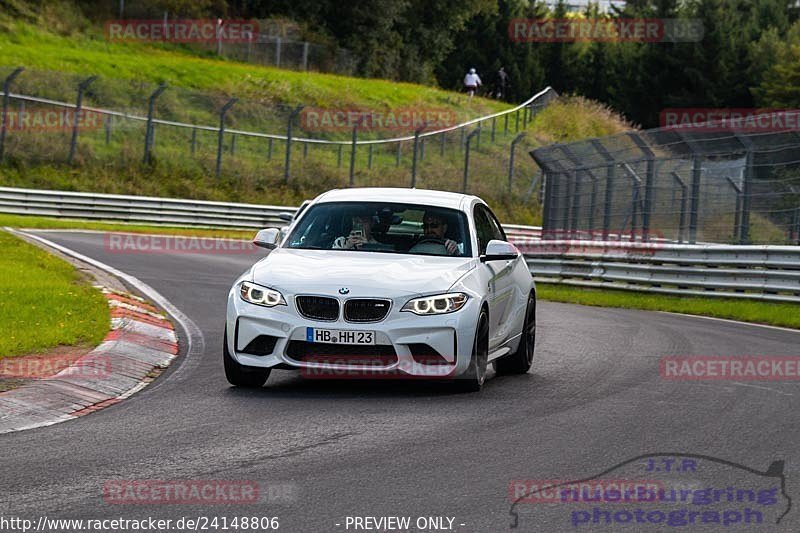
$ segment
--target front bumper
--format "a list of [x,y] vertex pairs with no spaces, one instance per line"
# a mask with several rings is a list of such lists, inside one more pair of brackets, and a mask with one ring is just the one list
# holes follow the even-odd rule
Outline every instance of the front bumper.
[[[399,310],[409,300],[407,296],[393,299],[391,308],[385,319],[372,323],[352,323],[341,319],[334,321],[318,321],[301,316],[295,305],[294,295],[284,295],[288,304],[269,308],[244,302],[238,295],[237,284],[229,294],[227,308],[227,337],[228,349],[238,363],[246,366],[266,368],[297,368],[308,377],[385,377],[448,378],[457,376],[468,370],[481,302],[472,296],[460,311],[438,316],[420,316]],[[314,344],[333,354],[324,358],[305,358],[297,357],[295,348],[306,341],[308,327],[339,330],[374,331],[377,352],[385,353],[392,348],[394,353],[390,360],[369,357],[370,348],[361,347],[350,350],[344,345]],[[274,337],[272,351],[267,355],[255,355],[242,352],[253,340],[262,335]],[[427,345],[439,354],[438,364],[427,364],[412,356],[413,345]],[[335,295],[325,295],[340,300],[340,306],[345,299]],[[358,295],[362,297],[386,298],[380,295]],[[341,357],[336,357],[337,350],[341,350]]]

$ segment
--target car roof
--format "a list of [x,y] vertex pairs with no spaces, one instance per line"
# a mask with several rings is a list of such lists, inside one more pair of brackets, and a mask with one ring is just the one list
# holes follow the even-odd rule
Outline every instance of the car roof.
[[458,193],[442,191],[411,188],[351,188],[331,190],[318,196],[315,202],[344,202],[348,201],[369,202],[379,202],[408,203],[455,209],[461,209],[478,197]]

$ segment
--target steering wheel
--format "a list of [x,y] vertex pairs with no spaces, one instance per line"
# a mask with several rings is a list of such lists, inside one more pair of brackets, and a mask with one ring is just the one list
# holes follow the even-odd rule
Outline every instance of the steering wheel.
[[419,241],[414,244],[415,247],[425,243],[438,244],[446,247],[446,243],[445,239],[434,237],[425,237]]

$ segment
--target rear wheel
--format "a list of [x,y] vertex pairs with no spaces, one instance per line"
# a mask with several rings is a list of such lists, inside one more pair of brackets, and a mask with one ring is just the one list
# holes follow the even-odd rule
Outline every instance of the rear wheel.
[[250,387],[255,388],[263,386],[270,374],[271,369],[245,366],[240,364],[233,359],[228,349],[227,334],[227,326],[224,333],[223,348],[223,354],[225,373],[226,377],[230,384],[241,387]]
[[536,303],[535,296],[529,295],[523,327],[520,342],[516,352],[495,361],[494,366],[497,374],[501,375],[524,374],[528,372],[532,364],[534,354],[536,321],[535,313]]
[[488,355],[488,347],[489,329],[488,316],[485,310],[481,310],[477,323],[476,333],[469,365],[468,370],[462,375],[456,378],[456,385],[457,389],[463,392],[476,392],[480,391],[484,383],[486,374]]

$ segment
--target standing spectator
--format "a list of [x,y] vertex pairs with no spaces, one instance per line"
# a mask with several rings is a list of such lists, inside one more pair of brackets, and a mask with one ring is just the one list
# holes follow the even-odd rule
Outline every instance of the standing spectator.
[[471,68],[467,74],[464,79],[464,85],[470,100],[471,100],[476,91],[478,87],[482,85],[481,79],[476,72],[476,68]]
[[506,100],[507,96],[507,89],[509,85],[509,75],[505,71],[502,65],[497,73],[497,77],[496,98],[502,100]]

